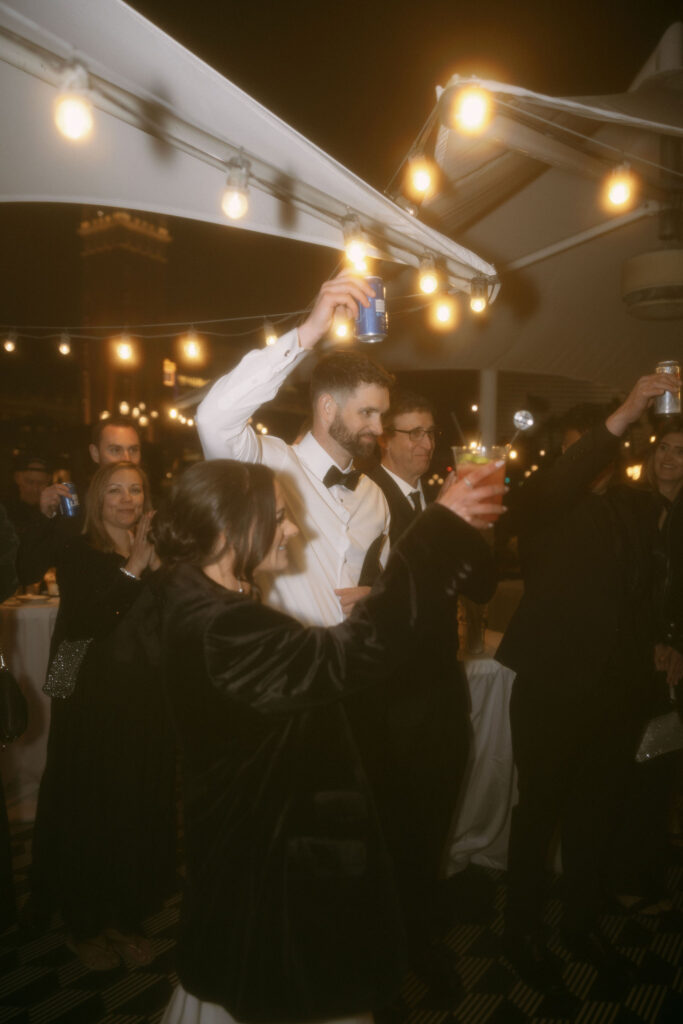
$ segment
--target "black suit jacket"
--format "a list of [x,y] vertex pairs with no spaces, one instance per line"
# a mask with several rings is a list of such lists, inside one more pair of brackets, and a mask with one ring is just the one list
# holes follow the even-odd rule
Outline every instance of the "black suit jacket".
[[[457,656],[458,640],[456,607],[443,607],[432,618],[422,643],[381,690],[359,694],[350,705],[351,717],[373,787],[382,795],[383,822],[396,865],[400,891],[413,939],[419,941],[424,926],[419,915],[430,912],[428,906],[456,805],[467,758],[470,737],[469,696],[465,674]],[[390,538],[392,549],[402,534],[410,536],[422,519],[381,464],[366,472],[385,493],[391,515]],[[495,572],[487,544],[480,540],[477,561],[468,577],[458,582],[458,591],[478,602],[487,602],[495,588]]]
[[381,488],[386,498],[390,513],[390,528],[389,535],[391,547],[395,544],[400,536],[412,522],[416,515],[412,502],[404,495],[399,487],[382,465],[379,464],[367,471],[367,475]]
[[609,488],[603,496],[591,493],[590,484],[618,453],[619,442],[603,425],[587,433],[546,471],[537,473],[519,490],[515,506],[510,508],[510,518],[517,530],[525,593],[507,629],[496,656],[503,663],[521,674],[545,674],[553,686],[583,687],[588,692],[604,683],[606,669],[625,678],[648,672],[652,666],[654,549],[656,540],[656,505],[650,492],[636,487],[620,485]]

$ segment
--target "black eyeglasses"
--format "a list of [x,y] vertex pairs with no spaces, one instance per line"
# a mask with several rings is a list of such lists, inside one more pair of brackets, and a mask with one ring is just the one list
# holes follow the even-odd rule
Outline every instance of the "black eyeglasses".
[[390,428],[386,433],[401,433],[406,434],[411,442],[416,443],[422,440],[426,436],[430,441],[435,442],[437,438],[441,436],[441,431],[435,428],[430,428],[426,429],[417,427],[410,430],[395,428]]

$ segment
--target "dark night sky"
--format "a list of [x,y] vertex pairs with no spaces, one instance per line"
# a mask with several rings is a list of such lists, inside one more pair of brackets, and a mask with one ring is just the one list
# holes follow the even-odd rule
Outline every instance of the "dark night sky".
[[[624,91],[670,23],[680,16],[680,4],[674,0],[617,2],[593,0],[562,4],[425,0],[331,4],[301,0],[297,3],[234,3],[223,0],[134,0],[132,6],[377,188],[384,188],[434,103],[434,89],[456,71],[494,77],[555,95],[584,95]],[[169,273],[169,318],[189,320],[297,308],[305,304],[337,261],[330,251],[212,225],[170,221],[174,242]],[[3,305],[0,321],[21,324],[74,324],[80,320],[78,241],[75,236],[78,208],[11,205],[1,208]]]

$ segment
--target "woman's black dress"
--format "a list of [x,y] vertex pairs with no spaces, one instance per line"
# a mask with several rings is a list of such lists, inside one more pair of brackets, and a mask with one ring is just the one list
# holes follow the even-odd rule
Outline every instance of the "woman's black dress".
[[[382,828],[382,816],[346,711],[348,696],[395,677],[397,668],[433,628],[445,605],[454,609],[459,587],[472,577],[491,579],[493,570],[488,547],[473,528],[436,504],[422,514],[400,540],[380,580],[344,623],[331,629],[305,628],[290,617],[217,585],[194,566],[182,565],[154,577],[162,608],[164,677],[182,749],[187,875],[178,948],[178,975],[185,990],[203,1001],[222,1005],[240,1022],[272,1022],[334,1019],[385,1005],[399,988],[405,963],[405,934],[393,865]],[[417,677],[414,690],[430,703],[433,688]],[[426,733],[422,747],[426,759],[432,755]]]
[[172,887],[175,874],[174,745],[156,670],[150,665],[133,629],[128,627],[131,607],[144,603],[144,584],[121,573],[122,556],[93,549],[82,536],[68,545],[57,568],[61,599],[51,650],[52,658],[62,640],[93,639],[79,670],[74,694],[65,699],[53,698],[46,766],[40,789],[35,830],[32,875],[32,901],[35,914],[41,919],[58,909],[74,938],[81,940],[98,935],[106,926],[138,932],[142,918],[157,909]]

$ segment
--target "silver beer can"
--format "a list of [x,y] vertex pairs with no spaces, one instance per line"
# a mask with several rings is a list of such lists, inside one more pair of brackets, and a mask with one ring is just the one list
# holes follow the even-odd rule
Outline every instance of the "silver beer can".
[[[677,392],[665,391],[662,395],[656,396],[653,405],[653,410],[655,415],[662,416],[681,414],[681,391],[680,386]],[[656,374],[671,374],[680,377],[681,369],[680,364],[675,359],[658,363],[655,369]]]

